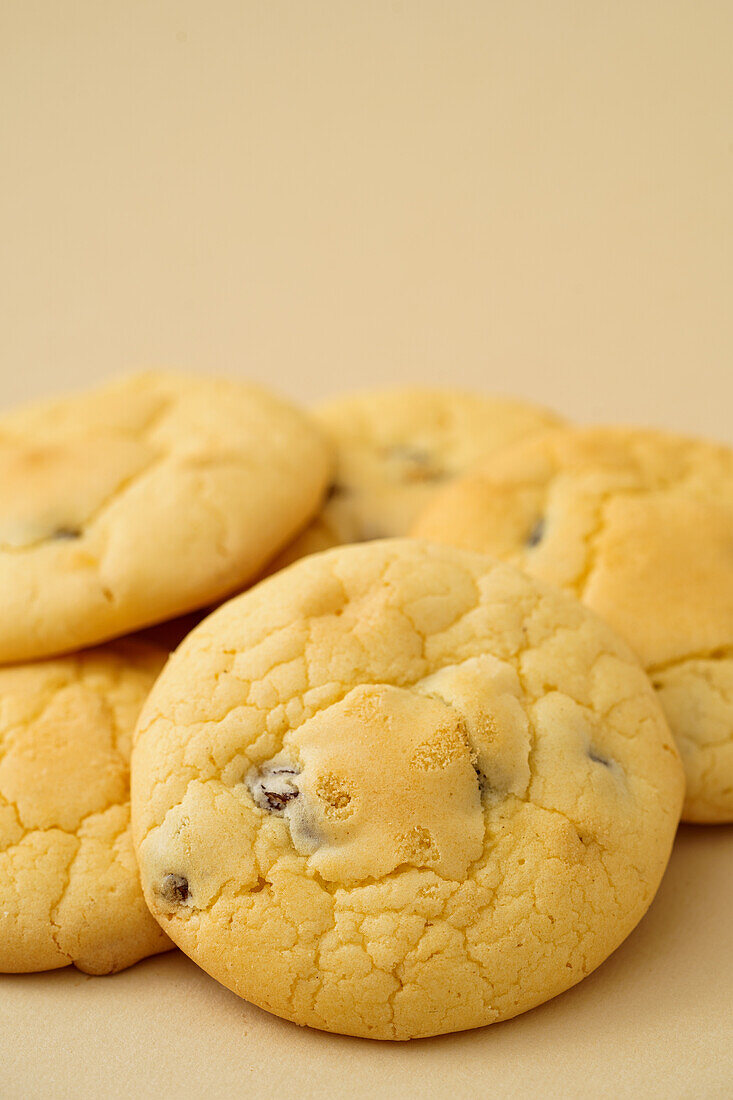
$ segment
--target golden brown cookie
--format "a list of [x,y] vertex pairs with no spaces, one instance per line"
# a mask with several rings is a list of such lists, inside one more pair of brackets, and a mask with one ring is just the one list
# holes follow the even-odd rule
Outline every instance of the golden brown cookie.
[[419,536],[497,555],[537,577],[567,587],[604,618],[633,645],[656,686],[685,763],[688,785],[684,817],[695,822],[733,821],[733,450],[716,444],[653,431],[621,428],[591,428],[580,430],[567,429],[498,453],[434,499],[413,529]]
[[146,900],[163,928],[201,967],[241,996],[298,1024],[381,1039],[405,1039],[474,1027],[514,1016],[576,984],[614,950],[647,910],[666,866],[683,799],[683,771],[656,695],[628,646],[576,600],[485,557],[403,538],[340,548],[304,559],[219,609],[187,637],[159,679],[139,721],[133,757],[133,825]]
[[0,972],[20,972],[53,969],[71,964],[88,973],[101,974],[122,970],[143,957],[165,951],[172,946],[148,912],[141,891],[129,825],[129,762],[132,732],[141,707],[167,655],[161,651],[128,641],[73,656],[0,669]]
[[327,443],[305,415],[261,389],[236,381],[157,372],[129,377],[88,393],[22,409],[0,417],[0,662],[26,660],[91,645],[214,602],[246,585],[317,510],[330,473],[331,457]]
[[315,409],[315,415],[335,450],[336,470],[327,501],[317,516],[269,567],[269,573],[305,555],[347,543],[406,534],[415,518],[435,493],[485,455],[502,446],[560,424],[560,419],[552,412],[525,402],[458,391],[411,387],[358,393],[333,400]]

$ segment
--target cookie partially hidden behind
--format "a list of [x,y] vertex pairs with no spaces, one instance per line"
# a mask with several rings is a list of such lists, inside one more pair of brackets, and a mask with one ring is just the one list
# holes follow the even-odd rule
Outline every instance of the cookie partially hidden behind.
[[117,381],[99,390],[19,410],[0,417],[0,662],[20,661],[78,649],[217,602],[252,580],[318,509],[330,472],[331,450],[311,420],[294,408],[257,387],[229,380],[153,372]]
[[577,601],[488,558],[404,538],[341,548],[308,557],[222,607],[195,629],[171,659],[140,716],[133,755],[133,826],[146,900],[164,929],[199,965],[242,997],[298,1024],[372,1038],[403,1039],[470,1028],[511,1017],[569,988],[602,962],[635,926],[653,899],[670,852],[683,798],[683,771],[657,698],[629,647]]
[[510,448],[494,456],[434,498],[414,527],[415,535],[502,557],[538,578],[566,587],[602,616],[633,646],[656,686],[688,774],[684,819],[699,822],[733,822],[733,449],[651,430],[591,428],[562,430]]
[[413,387],[353,394],[333,400],[315,410],[315,415],[332,444],[336,455],[336,471],[327,501],[315,519],[271,565],[268,571],[281,567],[305,555],[343,544],[406,534],[418,514],[435,493],[485,455],[502,446],[560,424],[560,418],[548,410],[520,401],[450,390]]
[[172,945],[147,911],[141,890],[129,825],[129,761],[132,732],[141,707],[167,655],[151,647],[130,643],[120,643],[66,658],[0,669],[0,972],[23,972],[53,969],[72,964],[91,975],[119,971],[146,956],[168,950]]

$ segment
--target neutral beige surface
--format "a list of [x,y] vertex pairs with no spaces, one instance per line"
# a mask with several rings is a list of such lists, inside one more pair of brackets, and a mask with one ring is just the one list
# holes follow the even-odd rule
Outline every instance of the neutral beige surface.
[[[443,382],[533,397],[583,420],[622,419],[709,433],[733,442],[733,201],[733,6],[723,0],[501,2],[492,0],[322,0],[129,0],[120,4],[83,0],[5,0],[0,9],[0,241],[0,403],[71,387],[131,365],[162,363],[249,375],[306,398],[393,381]],[[656,904],[626,945],[578,989],[514,1022],[455,1037],[392,1047],[299,1031],[241,1003],[176,954],[148,962],[111,979],[89,979],[72,971],[0,979],[0,1096],[11,1097],[367,1096],[724,1097],[733,1092],[732,830],[684,829]]]
[[733,1071],[730,1012],[733,971],[730,943],[733,890],[729,871],[733,830],[684,826],[669,871],[649,915],[615,955],[575,989],[515,1020],[455,1036],[393,1044],[340,1037],[297,1028],[237,999],[178,953],[149,960],[112,978],[94,979],[71,971],[1,978],[0,985],[4,1097],[19,1098],[134,1097],[155,1100],[179,1097],[291,1097],[296,1098],[445,1097],[640,1098],[729,1098]]

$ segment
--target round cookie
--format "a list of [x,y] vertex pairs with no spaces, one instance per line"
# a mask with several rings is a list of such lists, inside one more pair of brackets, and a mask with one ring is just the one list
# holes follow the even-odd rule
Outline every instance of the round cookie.
[[415,387],[359,393],[334,400],[315,410],[315,415],[334,448],[337,466],[328,499],[319,514],[269,568],[269,573],[308,554],[343,544],[404,535],[436,490],[493,450],[561,423],[556,414],[525,402],[457,391]]
[[316,511],[330,473],[330,448],[305,415],[261,389],[237,381],[159,373],[131,376],[89,393],[22,409],[0,418],[0,662],[17,661],[78,649],[214,602],[247,584]]
[[435,498],[414,527],[415,535],[497,555],[537,577],[571,590],[632,644],[656,687],[686,767],[687,792],[683,817],[691,822],[733,821],[733,451],[720,445],[654,431],[622,428],[591,428],[556,432],[503,451]]
[[401,538],[341,548],[306,558],[220,608],[187,637],[155,686],[138,723],[133,753],[133,828],[146,901],[164,929],[200,966],[241,996],[297,1024],[372,1038],[404,1039],[470,1028],[513,1016],[569,988],[602,962],[635,926],[654,896],[671,849],[683,796],[683,771],[655,693],[627,645],[577,601],[484,556]]
[[64,658],[0,669],[0,972],[23,972],[53,969],[72,964],[91,975],[118,971],[147,956],[167,950],[173,946],[149,914],[142,895],[129,826],[129,760],[133,728],[142,705],[167,655],[149,646],[127,642]]

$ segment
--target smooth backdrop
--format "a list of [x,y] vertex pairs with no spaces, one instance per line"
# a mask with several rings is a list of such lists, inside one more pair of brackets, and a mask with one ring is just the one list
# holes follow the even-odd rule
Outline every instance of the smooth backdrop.
[[[72,388],[132,366],[162,364],[253,377],[309,402],[343,389],[409,381],[456,385],[532,397],[582,421],[624,420],[705,433],[733,442],[733,3],[719,0],[4,0],[0,5],[0,404]],[[113,978],[93,979],[75,971],[0,978],[0,1094],[5,1100],[131,1098],[510,1097],[721,1098],[733,1095],[733,831],[684,828],[657,901],[642,925],[603,967],[574,991],[515,1021],[472,1033],[403,1045],[381,1045],[299,1030],[238,1001],[177,953],[147,962]]]

